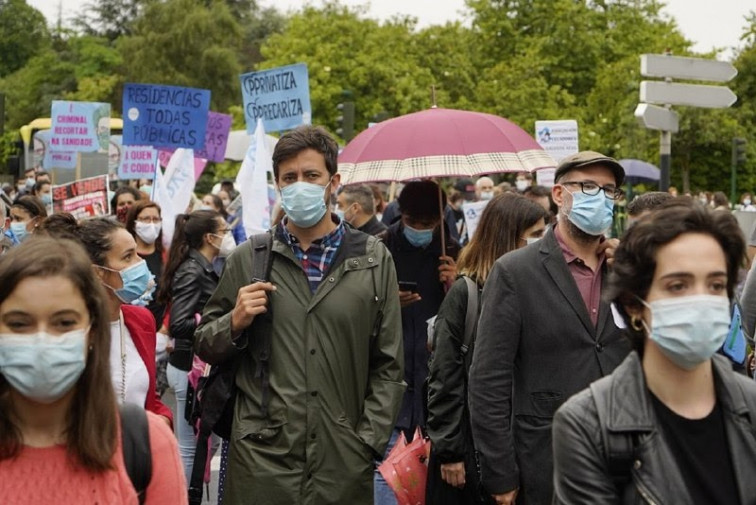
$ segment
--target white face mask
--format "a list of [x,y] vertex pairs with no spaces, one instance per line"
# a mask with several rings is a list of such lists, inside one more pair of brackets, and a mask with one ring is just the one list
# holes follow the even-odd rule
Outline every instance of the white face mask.
[[481,191],[480,196],[480,200],[485,201],[490,200],[492,199],[494,195],[493,191]]
[[516,180],[515,183],[516,189],[520,192],[522,192],[530,186],[530,181],[526,180]]
[[541,240],[542,237],[527,237],[526,239],[525,237],[526,244],[529,245],[537,242]]
[[136,220],[135,227],[135,231],[137,235],[141,240],[147,244],[153,244],[156,240],[160,233],[161,229],[161,223],[143,223]]
[[[226,258],[234,251],[236,247],[236,243],[231,233],[227,232],[221,239],[221,244],[218,248],[219,252],[218,256],[222,258]],[[219,235],[213,234],[213,236],[218,237],[222,237]]]

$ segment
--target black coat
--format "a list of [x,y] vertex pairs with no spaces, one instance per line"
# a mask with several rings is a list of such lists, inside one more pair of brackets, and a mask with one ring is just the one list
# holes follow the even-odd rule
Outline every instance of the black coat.
[[[632,504],[636,503],[683,504],[693,503],[670,446],[665,440],[657,421],[649,391],[646,386],[640,359],[633,352],[612,374],[572,398],[559,409],[554,419],[554,476],[556,504]],[[716,356],[712,359],[716,396],[722,407],[727,442],[741,505],[752,505],[756,503],[756,480],[752,477],[756,465],[756,383],[732,371],[730,363],[726,358]],[[627,467],[628,480],[622,491],[617,489],[606,466],[601,435],[608,432],[628,434],[635,438],[636,451]],[[594,394],[601,396],[600,404],[606,406],[602,413],[607,423],[600,423]]]
[[601,301],[596,327],[592,322],[554,233],[551,229],[541,241],[505,255],[496,261],[484,287],[481,313],[470,375],[469,402],[474,440],[480,453],[483,485],[495,495],[518,488],[517,505],[548,504],[552,497],[552,453],[551,426],[553,414],[568,398],[603,376],[610,374],[630,352],[630,346],[614,323],[608,303]]
[[[417,291],[422,299],[402,309],[402,327],[404,343],[405,373],[405,381],[407,385],[396,427],[411,432],[416,427],[425,425],[426,399],[424,393],[424,384],[428,374],[427,320],[436,315],[445,294],[444,286],[439,280],[439,259],[441,255],[440,236],[436,233],[431,243],[425,249],[412,246],[404,236],[401,221],[393,225],[381,236],[392,255],[396,268],[398,281],[417,282]],[[446,246],[446,255],[456,259],[459,251],[459,245],[447,237]]]
[[213,293],[218,283],[218,276],[215,272],[211,263],[195,249],[191,249],[188,257],[179,267],[174,275],[171,295],[170,318],[170,333],[175,342],[175,349],[169,356],[169,363],[180,370],[187,371],[191,369],[193,355],[194,333],[197,326],[196,314],[201,314],[207,301]]
[[388,227],[383,223],[377,219],[374,214],[366,223],[361,226],[358,230],[371,235],[378,235],[386,231]]

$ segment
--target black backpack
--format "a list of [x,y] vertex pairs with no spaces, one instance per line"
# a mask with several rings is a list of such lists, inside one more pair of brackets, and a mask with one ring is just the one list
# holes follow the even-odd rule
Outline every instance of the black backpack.
[[[224,363],[211,366],[209,376],[200,378],[198,382],[191,421],[192,427],[199,423],[193,466],[188,489],[190,505],[201,505],[203,494],[203,485],[208,453],[208,440],[213,432],[224,439],[230,439],[236,395],[235,379],[240,364],[247,352],[240,352],[237,356]],[[272,263],[271,251],[273,239],[272,232],[267,232],[250,237],[253,253],[252,258],[252,280],[269,280]],[[263,415],[266,415],[269,396],[269,363],[271,344],[271,336],[269,331],[261,331],[254,337],[261,342],[257,356],[258,366],[254,376],[262,380],[262,403]],[[252,328],[260,325],[263,319],[271,320],[271,308],[269,304],[267,313],[255,318],[251,326],[244,331],[248,332]]]
[[125,403],[119,407],[121,423],[121,439],[123,458],[126,470],[131,482],[137,493],[140,505],[145,502],[147,488],[151,480],[152,472],[152,465],[147,415],[143,407],[133,404]]

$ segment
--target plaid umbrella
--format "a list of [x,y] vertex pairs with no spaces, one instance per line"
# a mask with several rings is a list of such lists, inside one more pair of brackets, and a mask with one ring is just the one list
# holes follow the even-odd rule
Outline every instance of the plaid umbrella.
[[432,108],[427,110],[402,116],[382,122],[364,131],[348,144],[339,156],[339,169],[343,184],[350,184],[383,181],[400,181],[436,177],[467,177],[491,173],[531,171],[556,167],[554,160],[537,143],[532,136],[513,123],[503,118],[489,114],[451,109]]

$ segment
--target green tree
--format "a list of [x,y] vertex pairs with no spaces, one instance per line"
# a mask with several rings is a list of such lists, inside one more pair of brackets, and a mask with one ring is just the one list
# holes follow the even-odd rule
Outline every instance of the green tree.
[[207,7],[192,0],[165,0],[167,1],[148,5],[143,14],[134,24],[134,35],[119,38],[117,45],[123,59],[123,74],[126,81],[197,87],[211,90],[211,105],[214,110],[224,110],[239,101],[240,93],[238,76],[240,68],[237,58],[237,50],[241,30],[225,3],[215,0]]
[[0,78],[10,74],[24,66],[27,61],[50,44],[50,36],[44,16],[40,11],[27,4],[25,0],[0,0]]

